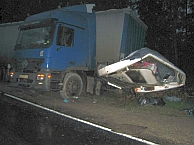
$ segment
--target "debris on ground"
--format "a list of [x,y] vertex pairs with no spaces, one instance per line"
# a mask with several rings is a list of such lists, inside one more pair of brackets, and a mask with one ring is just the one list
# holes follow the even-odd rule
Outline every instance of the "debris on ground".
[[93,101],[93,104],[97,104],[98,102],[95,98]]
[[78,96],[75,96],[72,98],[77,99],[78,99]]
[[70,101],[68,99],[64,99],[63,101],[64,103],[68,103]]
[[180,102],[181,100],[182,99],[175,96],[170,96],[166,95],[165,94],[164,99],[170,101]]
[[164,103],[163,98],[155,98],[141,97],[139,100],[139,104],[142,105],[155,105],[164,106],[165,105],[165,101]]
[[194,107],[190,108],[184,109],[182,110],[189,113],[189,116],[194,117]]

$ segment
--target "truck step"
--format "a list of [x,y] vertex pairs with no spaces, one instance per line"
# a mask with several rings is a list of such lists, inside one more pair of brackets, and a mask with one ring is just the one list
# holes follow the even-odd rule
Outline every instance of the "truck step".
[[51,91],[59,91],[61,89],[51,89]]

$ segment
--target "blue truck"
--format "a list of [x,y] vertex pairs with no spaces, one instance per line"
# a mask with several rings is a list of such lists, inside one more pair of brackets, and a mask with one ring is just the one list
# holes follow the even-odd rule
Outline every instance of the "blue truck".
[[94,11],[94,4],[86,4],[82,5],[78,5],[65,7],[44,12],[27,17],[24,22],[20,25],[18,38],[14,50],[14,55],[12,65],[12,71],[10,72],[12,85],[48,91],[59,91],[62,98],[69,98],[73,96],[78,96],[87,92],[94,93],[97,75],[97,70],[100,65],[108,65],[117,62],[130,54],[130,53],[143,47],[146,33],[147,27],[129,8],[119,9],[112,9],[105,11]]

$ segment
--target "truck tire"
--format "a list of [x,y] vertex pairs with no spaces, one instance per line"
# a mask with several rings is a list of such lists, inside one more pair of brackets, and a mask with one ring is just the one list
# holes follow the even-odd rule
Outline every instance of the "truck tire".
[[80,95],[82,92],[83,86],[83,82],[81,77],[76,73],[67,73],[63,81],[63,87],[61,91],[60,92],[60,96],[64,99],[71,99],[72,97],[76,97],[80,96]]

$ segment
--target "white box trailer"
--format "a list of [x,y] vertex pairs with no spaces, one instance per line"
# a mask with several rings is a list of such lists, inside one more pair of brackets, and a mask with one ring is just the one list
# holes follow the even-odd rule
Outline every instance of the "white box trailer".
[[19,22],[6,23],[0,24],[0,80],[8,80],[9,70],[8,64],[11,64],[14,52],[14,48],[16,43],[19,31],[19,29],[18,29],[21,23],[22,25],[23,21],[19,21]]
[[112,9],[104,11],[99,11],[95,13],[96,15],[96,62],[99,64],[109,64],[117,62],[121,59],[127,56],[134,51],[144,47],[144,42],[147,29],[148,28],[146,24],[134,14],[132,10],[128,8],[123,8],[125,9]]
[[11,63],[11,62],[13,55],[14,49],[17,39],[19,31],[18,28],[23,21],[18,22],[6,23],[0,24],[0,63],[1,65],[5,65],[9,63]]

